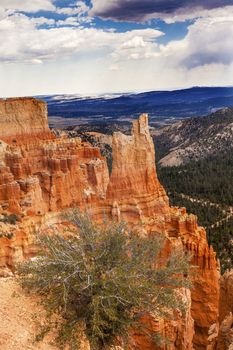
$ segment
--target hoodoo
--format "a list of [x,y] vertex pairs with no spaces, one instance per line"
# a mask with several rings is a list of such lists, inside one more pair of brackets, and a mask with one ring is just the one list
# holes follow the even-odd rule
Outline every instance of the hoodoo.
[[[17,214],[19,221],[14,225],[0,221],[1,230],[0,243],[0,268],[3,273],[13,270],[17,262],[33,255],[36,250],[33,233],[36,228],[46,224],[59,223],[59,213],[62,209],[77,206],[82,209],[90,209],[94,219],[100,220],[106,216],[119,220],[123,219],[131,225],[141,228],[145,233],[164,233],[167,239],[166,250],[179,246],[193,254],[193,263],[197,268],[191,292],[184,290],[183,294],[188,306],[187,313],[183,318],[180,314],[172,322],[149,320],[152,330],[161,330],[170,340],[169,350],[205,350],[208,343],[208,329],[217,322],[218,314],[219,286],[219,275],[218,266],[213,249],[208,246],[205,230],[197,225],[197,218],[193,215],[188,215],[184,209],[170,207],[167,196],[157,177],[155,163],[155,154],[153,142],[150,136],[147,115],[143,115],[133,123],[132,136],[127,136],[117,132],[113,136],[113,164],[110,178],[105,157],[101,156],[100,150],[78,139],[57,138],[49,131],[46,105],[39,100],[21,99],[0,100],[0,137],[1,141],[0,154],[0,212],[6,216],[12,213]],[[135,335],[135,344],[139,350],[155,350],[159,348],[148,343],[138,335]]]
[[132,135],[127,136],[119,132],[114,134],[112,146],[113,152],[113,157],[112,172],[107,191],[107,198],[114,203],[112,213],[118,216],[118,219],[122,219],[135,221],[161,214],[165,214],[169,212],[168,200],[165,191],[159,182],[157,176],[155,164],[155,154],[153,141],[149,133],[148,118],[148,114],[142,114],[138,120],[133,122]]

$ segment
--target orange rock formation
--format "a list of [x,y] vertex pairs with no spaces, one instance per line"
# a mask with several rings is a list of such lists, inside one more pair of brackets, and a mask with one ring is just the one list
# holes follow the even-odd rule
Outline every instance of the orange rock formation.
[[[218,268],[213,249],[208,246],[205,230],[197,225],[197,217],[187,214],[185,209],[171,208],[166,194],[157,177],[155,165],[155,155],[153,142],[149,132],[148,115],[143,115],[134,123],[131,137],[116,132],[113,137],[113,164],[111,176],[109,177],[106,160],[101,155],[99,150],[78,139],[57,138],[48,130],[46,107],[43,102],[32,99],[0,100],[0,186],[0,213],[17,213],[21,218],[20,224],[10,226],[0,222],[0,231],[13,233],[10,239],[0,234],[0,266],[4,272],[7,268],[14,268],[16,262],[33,255],[36,249],[34,242],[34,230],[45,223],[56,223],[58,219],[57,213],[63,209],[75,206],[90,210],[96,220],[100,220],[106,216],[119,220],[123,219],[132,225],[138,226],[146,233],[164,233],[167,237],[167,250],[175,246],[182,246],[193,254],[193,263],[198,266],[191,295],[191,312],[188,312],[185,319],[179,316],[174,323],[163,323],[151,320],[152,330],[159,329],[171,339],[171,345],[163,349],[190,350],[194,348],[199,350],[206,349],[209,327],[216,322],[218,316],[219,280]],[[155,350],[147,340],[140,336],[135,338],[137,348],[143,350]],[[193,343],[193,319],[195,326],[195,334]],[[183,295],[188,300],[187,290]]]
[[11,98],[9,99],[0,99],[0,138],[9,141],[16,142],[16,139],[20,139],[22,137],[31,138],[32,136],[45,134],[46,138],[50,133],[48,125],[47,106],[44,102],[37,99],[31,98]]
[[214,345],[216,346],[212,349],[221,350],[229,350],[233,349],[233,270],[229,271],[226,271],[224,275],[221,277],[220,284],[220,294],[219,317],[219,328],[216,336]]

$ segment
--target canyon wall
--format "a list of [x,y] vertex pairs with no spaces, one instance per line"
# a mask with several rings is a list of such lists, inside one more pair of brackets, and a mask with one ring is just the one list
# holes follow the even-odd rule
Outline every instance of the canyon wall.
[[[107,217],[117,220],[123,220],[147,234],[163,233],[167,238],[167,255],[172,248],[179,246],[192,253],[196,272],[193,279],[193,287],[191,291],[191,301],[187,291],[183,292],[189,306],[187,314],[184,318],[177,314],[173,323],[149,319],[153,332],[159,329],[171,340],[171,344],[160,349],[176,350],[207,349],[208,328],[217,321],[218,313],[219,285],[219,273],[214,251],[207,243],[205,230],[197,225],[197,217],[186,213],[185,208],[170,208],[168,198],[157,177],[155,163],[155,154],[153,142],[149,132],[148,117],[146,113],[133,123],[132,136],[126,136],[121,133],[115,133],[113,137],[113,163],[110,178],[105,157],[101,156],[99,149],[83,142],[79,139],[57,138],[48,130],[46,108],[43,102],[32,99],[0,100],[0,143],[0,211],[3,215],[0,221],[0,267],[3,275],[14,268],[16,263],[35,254],[36,248],[34,240],[35,232],[41,227],[55,224],[60,225],[59,212],[66,208],[77,206],[82,209],[89,210],[95,220],[100,221]],[[139,335],[134,337],[136,349],[147,350],[158,350]],[[14,225],[8,222],[10,213],[17,214],[19,222]],[[194,340],[192,339],[195,325]]]

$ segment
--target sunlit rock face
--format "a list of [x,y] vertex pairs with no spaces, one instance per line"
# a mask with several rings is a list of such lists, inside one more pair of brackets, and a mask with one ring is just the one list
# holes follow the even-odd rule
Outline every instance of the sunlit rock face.
[[98,149],[82,143],[80,139],[56,139],[54,134],[49,130],[46,103],[32,98],[0,100],[0,137],[1,141],[0,154],[1,165],[0,170],[0,205],[2,209],[27,215],[41,215],[51,211],[58,211],[64,208],[84,204],[97,198],[105,196],[109,178],[105,159],[101,156]]
[[20,136],[28,136],[45,133],[45,134],[49,133],[47,111],[47,105],[42,101],[38,100],[34,98],[12,98],[8,99],[0,99],[0,138],[12,138],[12,142],[14,136],[20,138]]
[[10,231],[12,234],[10,238],[5,235],[0,236],[0,268],[6,275],[6,269],[13,270],[17,262],[34,255],[37,249],[34,240],[34,234],[37,229],[54,224],[61,225],[59,214],[65,208],[78,207],[83,210],[88,210],[96,221],[100,221],[106,218],[125,221],[145,234],[165,234],[167,239],[163,254],[168,254],[175,247],[182,247],[193,254],[193,262],[197,267],[191,294],[186,289],[182,292],[188,306],[187,314],[183,316],[176,313],[173,321],[155,320],[150,315],[146,320],[153,332],[160,331],[170,339],[170,345],[159,346],[153,345],[139,334],[134,334],[134,349],[146,350],[176,350],[206,349],[209,327],[216,322],[218,315],[219,283],[219,273],[214,251],[208,246],[205,230],[197,225],[197,217],[187,214],[185,208],[170,208],[168,198],[156,175],[154,144],[149,133],[148,116],[144,113],[133,125],[131,137],[116,132],[113,136],[113,159],[112,172],[109,176],[106,160],[97,149],[79,139],[58,138],[48,129],[46,105],[34,99],[0,100],[0,191],[0,213],[16,213],[21,220],[15,225],[0,222],[0,229],[6,233]]
[[112,215],[119,219],[125,219],[129,222],[133,222],[157,215],[166,215],[169,211],[168,199],[164,190],[158,180],[155,165],[155,154],[153,141],[149,132],[148,117],[145,113],[138,120],[133,122],[132,135],[127,136],[119,132],[114,134],[112,143],[113,155],[112,173],[110,178],[110,182],[107,191],[107,199],[112,201],[113,205],[112,210]]
[[193,319],[191,315],[191,295],[189,290],[185,289],[182,289],[178,292],[181,293],[183,299],[187,304],[187,310],[186,315],[182,316],[180,312],[176,310],[173,311],[170,320],[156,319],[148,315],[143,316],[142,323],[145,324],[147,331],[156,336],[161,336],[166,341],[160,345],[153,343],[151,337],[145,336],[145,334],[139,330],[135,330],[132,336],[130,349],[157,350],[163,350],[172,349],[170,350],[180,349],[193,350],[194,323]]

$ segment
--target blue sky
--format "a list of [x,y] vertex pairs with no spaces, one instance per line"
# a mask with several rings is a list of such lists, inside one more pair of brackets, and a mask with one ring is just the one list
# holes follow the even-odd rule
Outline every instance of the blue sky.
[[113,92],[142,91],[181,88],[196,85],[204,86],[233,85],[233,0],[142,0],[32,0],[0,0],[0,96],[18,96],[42,94],[73,93],[89,95]]

